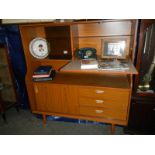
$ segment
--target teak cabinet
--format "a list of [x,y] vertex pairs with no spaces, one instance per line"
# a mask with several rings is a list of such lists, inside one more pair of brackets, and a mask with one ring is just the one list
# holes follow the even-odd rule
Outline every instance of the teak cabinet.
[[[108,123],[112,123],[112,133],[114,133],[114,125],[128,125],[128,118],[130,107],[130,101],[132,90],[132,75],[137,73],[132,66],[128,72],[110,71],[88,71],[82,72],[80,69],[74,70],[67,69],[67,64],[72,64],[77,60],[76,55],[76,50],[80,48],[87,47],[97,48],[97,58],[101,57],[102,40],[108,38],[118,38],[123,37],[127,39],[128,44],[127,49],[129,57],[133,62],[136,43],[137,20],[94,20],[96,21],[60,23],[56,22],[50,23],[44,23],[20,25],[20,30],[25,54],[27,65],[26,81],[29,100],[32,112],[38,114],[42,114],[44,122],[46,122],[46,115],[51,115],[67,117],[71,118],[84,119]],[[47,59],[39,60],[30,55],[29,46],[30,41],[37,37],[41,37],[46,38],[49,44],[50,53]],[[33,72],[39,65],[52,65],[57,72],[57,73],[53,81],[39,82],[32,82],[32,76]],[[64,53],[64,49],[69,52]]]
[[[99,75],[96,79],[94,75],[77,75],[69,74],[67,75],[60,73],[56,77],[56,79],[51,82],[47,82],[43,83],[41,82],[35,82],[34,84],[35,98],[37,103],[36,108],[34,112],[36,113],[40,111],[44,114],[49,114],[78,118],[91,120],[95,120],[99,119],[101,121],[113,123],[124,125],[126,121],[129,108],[130,93],[129,86],[125,77],[120,78],[119,76],[107,76]],[[113,85],[113,82],[118,82],[116,81],[121,80],[122,86],[118,84]],[[78,78],[79,82],[76,81],[75,77]],[[94,79],[97,80],[98,81],[94,81]]]

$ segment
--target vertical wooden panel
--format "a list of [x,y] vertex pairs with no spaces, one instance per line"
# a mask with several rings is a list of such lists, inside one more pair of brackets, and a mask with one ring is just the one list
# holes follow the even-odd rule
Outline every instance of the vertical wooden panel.
[[34,83],[34,89],[35,95],[36,99],[35,97],[37,105],[36,106],[37,110],[44,111],[48,111],[47,106],[47,102],[49,98],[47,98],[47,90],[46,85],[43,86],[42,84],[38,84]]
[[65,96],[64,100],[65,99],[63,102],[65,101],[65,104],[64,105],[66,109],[68,114],[74,114],[74,115],[79,113],[79,109],[78,98],[78,91],[77,86],[66,85],[65,87],[64,98]]
[[106,39],[104,40],[118,39],[118,41],[120,37],[121,39],[123,38],[125,39],[127,44],[126,45],[126,52],[128,57],[130,50],[130,36],[116,37],[116,36],[114,37],[93,37],[79,38],[79,48],[90,47],[95,48],[97,51],[97,57],[100,57],[101,56],[102,48],[102,40]]
[[41,63],[31,55],[29,49],[29,45],[30,41],[36,37],[43,36],[43,29],[41,27],[37,29],[37,27],[33,26],[35,27],[23,26],[21,24],[20,28],[20,32],[22,40],[26,62],[27,68],[26,79],[25,77],[26,81],[26,86],[28,94],[30,106],[32,111],[33,110],[37,109],[36,108],[36,104],[35,95],[33,87],[32,78],[33,71],[39,66],[40,66]]
[[78,36],[78,29],[77,25],[71,25],[71,32],[72,36],[71,34],[72,46],[72,58],[74,59],[76,57],[76,53],[75,53],[78,48],[79,50],[79,39],[75,36]]
[[36,34],[36,36],[44,38],[46,38],[44,26],[39,26],[35,28]]
[[101,22],[96,23],[82,24],[78,24],[78,35],[79,37],[88,36],[102,36],[119,35],[130,35],[131,33],[131,22],[129,21],[124,21],[118,22],[115,21],[111,22],[107,22],[99,23]]

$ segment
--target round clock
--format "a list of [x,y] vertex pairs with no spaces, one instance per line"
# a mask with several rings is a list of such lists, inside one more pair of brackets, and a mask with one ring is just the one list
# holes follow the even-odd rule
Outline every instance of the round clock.
[[48,50],[47,41],[43,38],[38,37],[38,38],[33,39],[30,43],[29,45],[29,49],[32,56],[39,59],[43,59],[47,57],[49,53]]

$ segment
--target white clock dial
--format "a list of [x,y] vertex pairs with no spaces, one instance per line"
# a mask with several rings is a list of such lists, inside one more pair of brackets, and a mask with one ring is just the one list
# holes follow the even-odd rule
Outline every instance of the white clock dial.
[[31,41],[29,45],[29,49],[31,54],[32,54],[32,56],[39,59],[43,59],[47,57],[48,55],[48,50],[47,41],[43,38],[39,38],[41,37],[37,38],[36,38]]

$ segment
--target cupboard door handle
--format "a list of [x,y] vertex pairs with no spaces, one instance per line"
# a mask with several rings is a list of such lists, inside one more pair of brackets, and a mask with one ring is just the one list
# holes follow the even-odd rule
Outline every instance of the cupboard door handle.
[[96,100],[96,103],[101,104],[99,103],[104,103],[104,101],[102,100]]
[[104,110],[95,110],[95,112],[99,114],[104,112],[102,111]]
[[35,87],[35,93],[37,94],[38,93],[38,89],[36,85]]
[[102,90],[96,90],[97,95],[98,94],[101,94],[105,92]]

